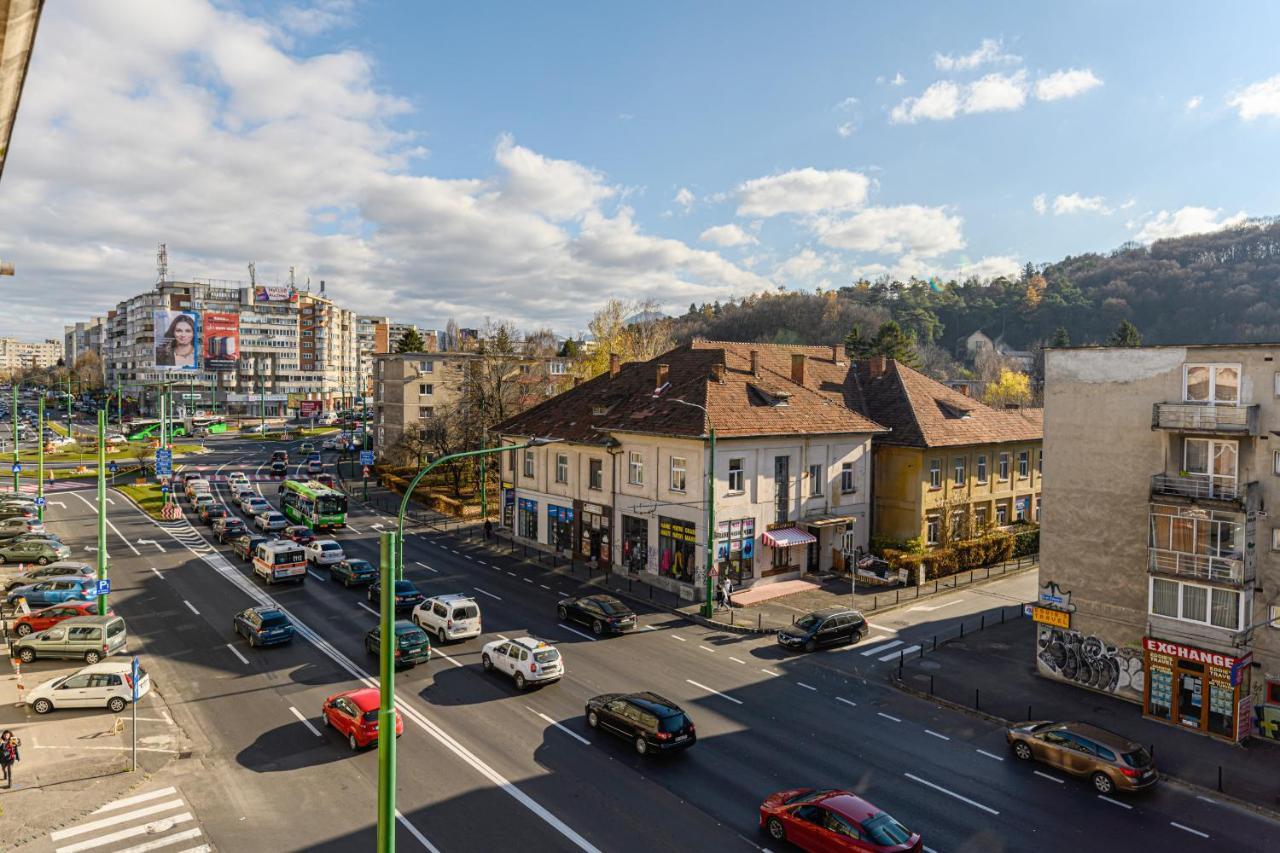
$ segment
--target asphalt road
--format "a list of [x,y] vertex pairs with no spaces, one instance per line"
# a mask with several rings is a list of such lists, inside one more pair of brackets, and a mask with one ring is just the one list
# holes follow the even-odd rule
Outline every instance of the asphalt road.
[[[1280,848],[1280,824],[1169,786],[1140,797],[1098,798],[1086,781],[1014,761],[996,727],[888,689],[880,670],[963,615],[1018,600],[1017,579],[929,601],[934,610],[894,611],[872,619],[873,635],[856,647],[804,656],[783,654],[769,638],[721,634],[662,612],[641,610],[640,631],[600,640],[555,618],[558,597],[580,591],[580,583],[441,534],[412,532],[405,543],[406,574],[427,594],[462,592],[475,596],[483,611],[484,636],[440,648],[431,663],[399,674],[395,686],[405,718],[398,772],[401,848],[442,850],[751,850],[767,843],[757,832],[757,804],[771,791],[804,785],[850,788],[891,812],[936,851],[1129,851],[1138,837],[1154,849],[1193,850]],[[208,785],[186,786],[187,797],[216,849],[363,850],[373,843],[377,752],[352,753],[319,723],[323,697],[375,679],[376,663],[362,648],[363,633],[376,622],[361,589],[346,590],[317,568],[300,587],[262,586],[199,525],[158,525],[115,494],[109,507],[113,597],[180,726],[187,730]],[[582,706],[595,693],[652,689],[680,703],[697,723],[699,743],[680,755],[641,758],[625,743],[586,727]],[[560,683],[519,694],[508,680],[480,669],[480,648],[490,639],[529,633],[558,644],[568,670]],[[231,616],[238,608],[276,600],[305,628],[299,642],[276,649],[250,649],[231,635]],[[62,493],[46,520],[82,557],[93,540],[93,494]],[[223,475],[237,469],[258,477],[271,450],[282,446],[235,439],[212,442],[200,465]],[[351,529],[335,536],[349,554],[378,563],[377,527],[391,520],[353,507]]]

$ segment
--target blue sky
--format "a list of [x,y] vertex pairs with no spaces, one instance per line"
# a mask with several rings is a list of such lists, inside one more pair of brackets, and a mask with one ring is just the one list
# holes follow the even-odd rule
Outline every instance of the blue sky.
[[92,287],[83,304],[31,305],[53,325],[100,311],[151,282],[155,243],[166,240],[177,276],[241,278],[250,259],[264,276],[280,278],[291,265],[361,308],[439,327],[451,315],[467,326],[489,317],[572,332],[608,297],[653,298],[670,309],[775,287],[836,287],[859,276],[992,274],[1020,266],[1280,213],[1280,63],[1274,49],[1280,6],[1076,3],[1046,10],[1044,4],[696,3],[233,3],[175,0],[167,3],[53,4],[47,9],[0,199],[0,213],[25,211],[5,251],[52,288]]

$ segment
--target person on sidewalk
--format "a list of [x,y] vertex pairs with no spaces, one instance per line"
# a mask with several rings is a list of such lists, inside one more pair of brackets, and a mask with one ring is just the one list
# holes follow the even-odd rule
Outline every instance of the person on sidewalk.
[[725,577],[723,584],[725,606],[730,609],[732,609],[733,605],[731,597],[733,585],[731,578]]
[[486,542],[492,538],[493,530],[493,525],[491,519],[485,519],[484,524],[484,535]]
[[14,736],[11,730],[5,729],[0,735],[0,768],[6,788],[12,788],[12,765],[20,760],[18,749],[21,741]]

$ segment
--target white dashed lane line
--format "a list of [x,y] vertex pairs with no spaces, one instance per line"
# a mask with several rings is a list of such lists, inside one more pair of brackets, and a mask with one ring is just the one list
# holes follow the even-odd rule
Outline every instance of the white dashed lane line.
[[705,691],[738,705],[744,704],[741,700],[723,693],[700,683],[686,678],[686,682]]
[[584,745],[590,746],[591,742],[583,737],[547,715],[528,706],[524,706],[529,710],[543,720],[562,732],[570,736]]
[[419,561],[415,561],[415,564],[422,568],[426,569],[434,573],[438,573],[438,570],[424,563]]
[[932,736],[946,741],[950,741],[950,737],[938,733],[931,730],[926,729],[925,733]]
[[910,773],[904,773],[904,776],[918,783],[926,786],[993,815],[999,815],[999,811],[974,800]]
[[558,626],[577,635],[591,641],[595,641],[596,638],[583,632],[560,622]]
[[857,707],[857,703],[851,700],[847,699],[843,697],[835,697],[837,701],[842,703],[853,707]]
[[976,752],[989,758],[999,761],[1003,762],[1004,758],[1002,757],[981,749],[977,749]]
[[771,676],[776,677],[781,677],[782,673],[766,668],[762,668],[761,671]]
[[464,668],[464,665],[459,661],[433,647],[433,655],[437,655],[459,668]]
[[356,602],[358,606],[375,615],[380,617],[380,613],[376,610],[363,602]]
[[1206,839],[1210,838],[1209,834],[1203,832],[1189,827],[1179,823],[1171,821],[1169,825],[1184,831]]
[[816,692],[817,688],[806,683],[802,682],[796,682],[798,686],[805,689]]
[[671,634],[670,636],[674,639],[681,642],[686,642],[685,638],[678,636],[680,635]]
[[704,645],[699,645],[699,648],[710,653],[715,653],[715,650],[711,648]]
[[745,665],[746,662],[739,659],[731,656],[729,659],[732,661],[736,663]]
[[1065,780],[1056,777],[1042,772],[1038,770],[1033,770],[1034,774],[1057,784],[1064,784]]
[[231,644],[226,644],[226,648],[231,651],[233,655],[239,659],[242,663],[247,665],[249,664],[249,660],[243,656],[243,654]]
[[189,609],[192,613],[196,615],[200,615],[199,612],[189,601],[183,600],[183,602]]
[[901,719],[888,714],[883,712],[877,712],[877,715],[886,719],[890,720],[894,722],[901,722]]
[[321,732],[295,707],[291,706],[288,708],[294,716],[307,727],[308,730],[314,735],[318,737],[322,736]]
[[477,587],[473,587],[476,591],[493,599],[498,600],[502,600],[502,598],[492,593]]
[[1098,799],[1105,801],[1111,804],[1128,810],[1132,810],[1133,806],[1128,804],[1100,794],[1098,795]]

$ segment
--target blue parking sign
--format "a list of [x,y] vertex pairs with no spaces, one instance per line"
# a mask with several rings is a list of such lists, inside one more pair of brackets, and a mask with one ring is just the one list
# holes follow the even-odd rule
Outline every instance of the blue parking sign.
[[115,461],[111,461],[108,465],[108,469],[112,475],[116,474],[118,470],[118,466]]
[[359,460],[361,465],[370,465],[374,464],[374,451],[370,450],[362,450],[360,453]]
[[138,699],[140,667],[138,656],[133,656],[131,664],[132,700],[135,704]]
[[11,467],[11,471],[16,474],[21,472],[22,466],[20,462],[14,462]]
[[95,591],[95,595],[101,596],[109,594],[111,590],[111,583],[109,578],[101,578],[97,580]]
[[34,503],[37,507],[42,508],[46,505],[46,498],[42,496],[38,496],[34,499]]

